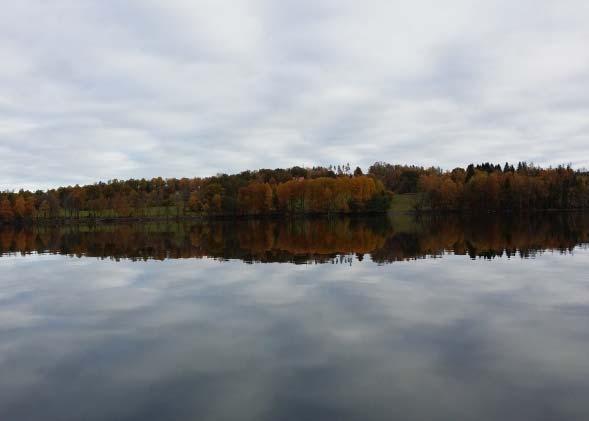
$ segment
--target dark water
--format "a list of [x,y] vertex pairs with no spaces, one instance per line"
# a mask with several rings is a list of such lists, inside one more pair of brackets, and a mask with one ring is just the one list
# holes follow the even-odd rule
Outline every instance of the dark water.
[[252,221],[187,224],[149,224],[0,230],[0,420],[589,420],[589,215],[568,214],[505,219],[487,215],[475,219],[443,218],[385,218]]

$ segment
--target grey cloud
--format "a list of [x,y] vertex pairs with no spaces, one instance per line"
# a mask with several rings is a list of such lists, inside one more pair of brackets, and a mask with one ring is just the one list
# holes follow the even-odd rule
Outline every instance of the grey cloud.
[[589,166],[587,128],[589,53],[584,44],[589,35],[586,24],[589,14],[587,2],[573,1],[557,7],[550,1],[494,2],[454,1],[443,6],[435,2],[311,2],[191,2],[178,0],[166,2],[22,2],[4,6],[0,26],[0,188],[32,188],[89,182],[111,178],[204,175],[262,167],[327,164],[345,161],[365,167],[378,160],[450,167],[480,160],[507,161],[531,160],[544,165],[572,162],[578,167]]

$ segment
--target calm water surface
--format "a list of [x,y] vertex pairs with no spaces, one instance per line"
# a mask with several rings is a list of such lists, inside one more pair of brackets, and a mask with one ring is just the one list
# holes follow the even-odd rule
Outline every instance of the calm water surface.
[[475,220],[452,218],[386,218],[253,221],[182,224],[149,224],[0,230],[0,420],[588,420],[589,415],[589,216],[569,214],[544,217],[503,219],[489,216]]

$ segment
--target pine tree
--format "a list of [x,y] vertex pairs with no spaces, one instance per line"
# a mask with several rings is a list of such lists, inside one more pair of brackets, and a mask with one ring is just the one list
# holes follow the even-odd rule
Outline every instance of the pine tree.
[[465,183],[469,181],[475,174],[475,169],[473,164],[470,164],[467,168],[466,174]]

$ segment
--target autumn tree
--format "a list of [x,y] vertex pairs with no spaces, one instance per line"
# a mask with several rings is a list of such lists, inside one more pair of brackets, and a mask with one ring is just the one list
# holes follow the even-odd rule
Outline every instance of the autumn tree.
[[28,217],[35,217],[36,209],[35,207],[36,201],[34,196],[28,196],[25,200],[25,215]]
[[3,221],[12,221],[14,218],[14,213],[12,205],[10,201],[7,197],[4,197],[0,202],[0,219]]
[[189,209],[194,212],[198,212],[200,211],[202,206],[200,200],[199,201],[199,196],[197,192],[192,192],[189,197],[188,204]]
[[43,201],[39,207],[39,214],[44,218],[48,218],[50,215],[50,206],[48,201],[47,200],[43,200]]
[[21,195],[17,195],[15,199],[13,207],[14,215],[15,217],[19,219],[23,219],[26,215],[26,208],[25,199]]
[[243,213],[252,214],[262,214],[272,212],[273,204],[273,194],[272,189],[268,183],[253,182],[247,186],[240,188],[238,197],[239,205]]

